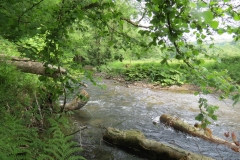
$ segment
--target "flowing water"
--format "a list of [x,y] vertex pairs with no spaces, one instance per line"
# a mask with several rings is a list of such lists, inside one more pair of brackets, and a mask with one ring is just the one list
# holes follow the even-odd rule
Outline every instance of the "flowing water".
[[[129,88],[109,80],[105,80],[101,83],[106,84],[106,89],[102,89],[91,85],[86,89],[91,96],[90,101],[80,110],[73,115],[73,119],[75,127],[87,126],[87,129],[83,130],[76,135],[76,139],[83,148],[84,150],[82,153],[85,158],[93,160],[142,160],[147,158],[142,157],[137,153],[130,153],[129,151],[120,149],[116,147],[106,143],[102,139],[102,134],[105,130],[104,127],[113,127],[124,130],[131,129],[137,129],[144,133],[146,138],[155,140],[167,144],[182,148],[193,152],[211,157],[215,159],[234,160],[240,160],[240,154],[233,151],[227,147],[208,142],[199,138],[182,133],[166,127],[160,123],[154,126],[153,121],[158,120],[160,115],[165,113],[179,118],[191,124],[195,123],[194,117],[199,113],[198,104],[198,99],[199,97],[189,93],[177,93],[172,91],[162,90],[154,90],[140,87],[132,86]],[[240,105],[233,107],[231,106],[232,102],[228,101],[221,102],[213,96],[206,96],[210,104],[220,106],[219,112],[217,110],[218,120],[208,127],[213,130],[213,135],[218,136],[224,139],[223,132],[234,131],[240,138]]]

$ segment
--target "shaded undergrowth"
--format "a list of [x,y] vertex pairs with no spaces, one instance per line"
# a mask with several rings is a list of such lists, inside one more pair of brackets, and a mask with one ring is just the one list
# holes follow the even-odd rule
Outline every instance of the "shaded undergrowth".
[[81,148],[77,146],[77,142],[72,141],[73,136],[65,136],[62,125],[67,123],[67,118],[60,118],[58,114],[50,112],[49,106],[46,105],[44,94],[39,94],[41,89],[41,83],[39,82],[37,77],[29,74],[24,74],[11,65],[1,62],[0,65],[0,104],[1,108],[0,113],[1,118],[0,121],[0,159],[16,160],[21,159],[62,159],[66,160],[71,159],[85,159],[76,153],[80,152]]

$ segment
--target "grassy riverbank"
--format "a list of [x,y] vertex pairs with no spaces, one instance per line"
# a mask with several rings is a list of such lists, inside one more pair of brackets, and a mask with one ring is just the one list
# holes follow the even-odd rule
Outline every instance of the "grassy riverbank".
[[[167,85],[178,84],[191,83],[191,79],[188,77],[190,76],[187,72],[182,70],[183,62],[174,61],[170,62],[168,66],[164,64],[160,64],[161,60],[144,59],[146,60],[135,60],[130,62],[130,60],[126,60],[122,62],[116,61],[100,67],[101,71],[105,72],[111,76],[122,76],[125,80],[130,81],[139,81],[144,80],[165,86]],[[202,66],[209,70],[213,71],[214,70],[219,72],[227,70],[227,73],[234,83],[240,84],[240,71],[239,73],[240,65],[240,56],[228,56],[223,58],[222,56],[221,61],[209,60],[204,60]]]
[[[194,81],[191,77],[191,73],[189,73],[187,67],[183,62],[175,60],[171,61],[168,61],[168,65],[161,63],[162,59],[160,57],[152,58],[144,58],[137,60],[138,59],[133,57],[130,59],[126,59],[121,62],[117,61],[109,63],[106,65],[102,65],[100,68],[101,71],[105,72],[111,76],[122,76],[125,80],[132,81],[136,81],[145,80],[159,84],[164,85],[162,86],[176,84],[191,83]],[[203,50],[204,54],[199,55],[200,61],[197,62],[206,70],[212,71],[223,72],[223,76],[230,76],[234,83],[240,84],[240,71],[239,73],[240,65],[240,43],[232,41],[233,42],[217,42],[213,48],[209,48],[203,45],[201,49]],[[208,57],[212,57],[211,59]],[[227,73],[224,72],[227,71]]]

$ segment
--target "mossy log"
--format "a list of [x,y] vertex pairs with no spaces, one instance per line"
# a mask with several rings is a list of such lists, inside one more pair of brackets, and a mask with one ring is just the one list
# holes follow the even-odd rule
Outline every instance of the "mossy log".
[[15,57],[9,57],[3,54],[0,54],[0,58],[1,60],[11,64],[15,66],[20,70],[23,72],[35,74],[42,75],[55,78],[61,76],[61,74],[65,74],[68,72],[63,68],[59,68],[56,66],[52,66],[54,65],[48,64],[46,67],[43,63],[39,62],[33,61],[27,58]]
[[146,139],[142,132],[141,132],[137,130],[130,130],[122,131],[114,128],[108,127],[105,132],[103,136],[103,138],[106,142],[122,147],[129,149],[137,150],[141,152],[142,153],[144,152],[147,156],[154,160],[155,159],[161,159],[166,160],[164,159],[173,160],[211,160],[212,158],[197,154],[172,146],[169,146],[152,140]]
[[232,143],[220,138],[213,135],[210,136],[206,134],[205,133],[204,131],[189,124],[184,122],[178,118],[175,118],[171,116],[166,114],[162,114],[160,117],[160,122],[175,129],[176,130],[187,133],[193,136],[202,138],[203,139],[216,143],[225,145],[227,146],[236,152],[240,152],[240,147],[235,145],[236,144]]
[[77,110],[81,108],[89,101],[90,97],[88,93],[88,92],[83,89],[82,89],[79,94],[74,100],[69,103],[66,104],[64,108],[65,111],[73,110]]

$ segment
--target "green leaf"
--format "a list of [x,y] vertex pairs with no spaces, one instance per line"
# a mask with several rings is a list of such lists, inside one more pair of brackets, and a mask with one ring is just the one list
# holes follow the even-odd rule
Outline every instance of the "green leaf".
[[239,21],[240,19],[239,15],[235,14],[234,13],[234,17],[233,17],[235,21]]
[[214,43],[213,43],[209,45],[209,48],[213,48],[214,47]]
[[234,105],[238,102],[239,102],[240,98],[240,94],[235,94],[237,95],[234,95],[232,99],[234,100],[233,106]]
[[204,19],[206,23],[211,22],[213,20],[214,16],[212,12],[210,11],[204,11],[203,13],[202,11],[202,16]]
[[201,65],[199,64],[204,64],[206,62],[202,59],[198,59],[200,60],[196,60],[196,64]]
[[210,5],[214,5],[218,3],[216,2],[210,2]]
[[225,31],[225,30],[221,28],[222,29],[218,29],[218,31],[217,31],[219,35],[223,34]]
[[211,117],[213,120],[217,120],[218,118],[216,115],[212,115]]
[[205,39],[206,37],[203,33],[201,36],[202,39]]
[[199,51],[196,49],[194,49],[193,52],[194,55],[199,55]]
[[191,8],[196,8],[197,4],[196,6],[196,3],[191,2],[190,5]]
[[217,21],[212,21],[210,24],[210,25],[213,29],[217,29],[219,24],[219,22]]
[[109,41],[108,44],[110,46],[112,46],[114,43],[114,41]]
[[202,40],[200,39],[198,39],[197,42],[197,44],[201,45],[202,44]]
[[200,65],[201,63],[201,61],[200,60],[197,60],[196,59],[195,64]]
[[204,119],[204,115],[202,113],[198,114],[195,118],[195,120],[202,121]]
[[199,93],[200,92],[194,92],[194,94],[196,97]]
[[163,59],[161,62],[161,64],[165,64],[167,61],[167,59]]
[[229,90],[231,92],[232,92],[236,91],[236,87],[235,86],[231,86]]
[[158,42],[158,45],[162,45],[164,42],[165,41],[161,40]]
[[198,7],[207,7],[207,4],[204,2],[201,1],[197,3],[198,5]]

